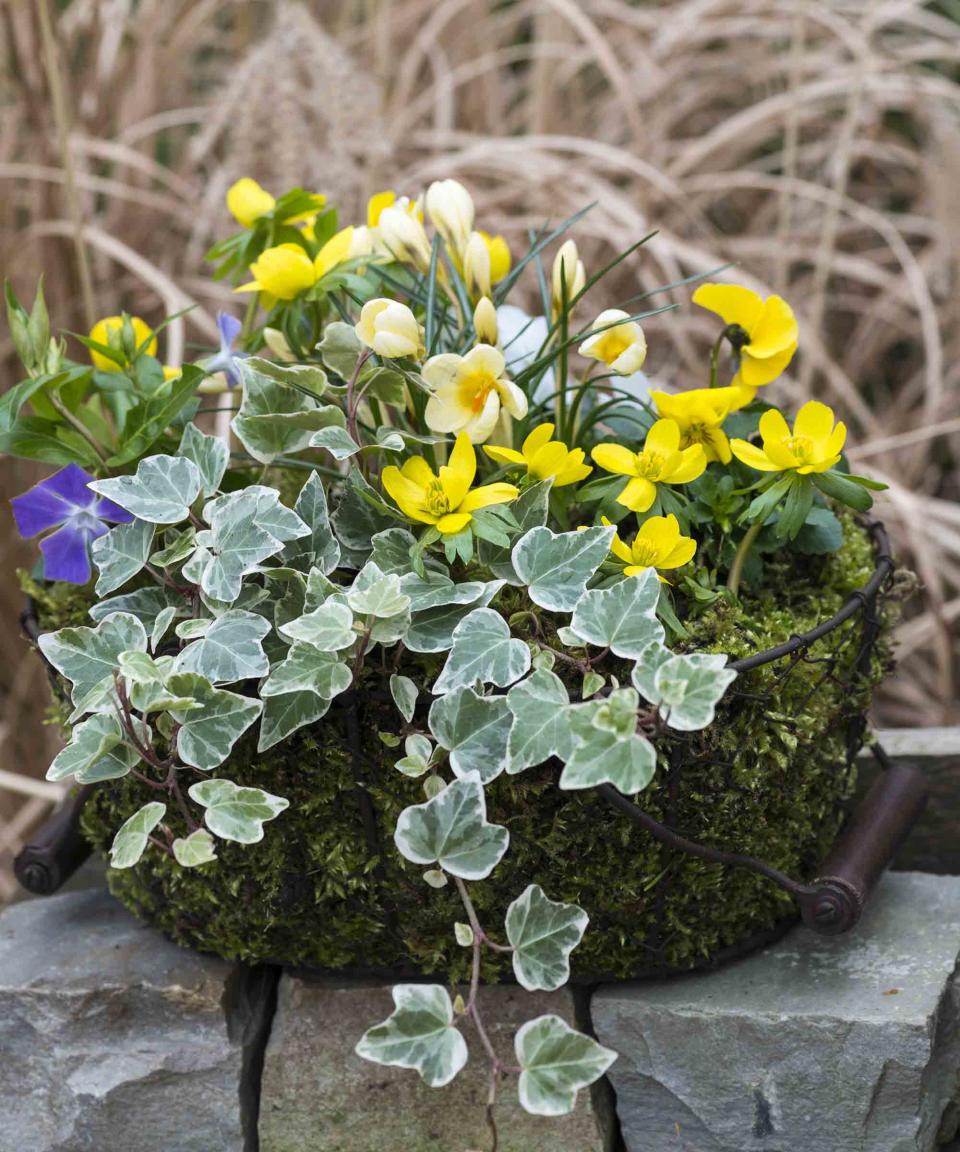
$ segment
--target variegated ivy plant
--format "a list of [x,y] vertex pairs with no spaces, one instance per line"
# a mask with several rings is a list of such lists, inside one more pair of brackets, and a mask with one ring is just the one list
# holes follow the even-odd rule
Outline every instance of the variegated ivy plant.
[[[217,867],[217,841],[260,842],[289,800],[230,778],[236,741],[253,728],[261,751],[324,719],[374,669],[385,668],[395,709],[396,772],[423,780],[424,801],[402,811],[393,834],[397,852],[433,886],[456,885],[466,917],[450,931],[473,955],[473,979],[464,997],[425,983],[394,988],[395,1012],[357,1043],[363,1058],[416,1070],[430,1086],[448,1084],[467,1062],[466,1022],[490,1065],[491,1101],[503,1076],[515,1073],[522,1106],[543,1116],[565,1113],[615,1056],[552,1014],[528,1022],[515,1035],[516,1063],[504,1065],[492,1048],[476,995],[484,949],[510,954],[516,979],[527,990],[557,990],[569,977],[570,957],[588,926],[588,910],[553,900],[534,878],[503,912],[503,925],[480,925],[470,893],[510,851],[509,829],[487,821],[485,789],[496,777],[554,763],[562,791],[609,785],[634,798],[656,771],[655,736],[704,728],[734,676],[724,656],[670,650],[684,632],[682,617],[763,578],[762,555],[784,547],[826,553],[842,543],[835,503],[867,508],[871,483],[844,470],[844,428],[823,405],[805,404],[792,429],[756,393],[785,370],[797,346],[797,324],[786,302],[731,285],[701,285],[694,299],[724,319],[709,364],[709,386],[684,393],[654,390],[639,372],[647,350],[638,315],[609,310],[583,328],[575,320],[585,294],[622,256],[588,279],[572,240],[561,244],[548,279],[539,262],[570,222],[539,234],[514,269],[504,241],[474,230],[470,195],[452,180],[430,186],[425,203],[435,234],[427,236],[419,202],[374,196],[366,227],[340,229],[322,197],[296,190],[277,201],[251,181],[239,181],[228,202],[243,229],[213,253],[252,301],[244,323],[221,316],[221,350],[197,365],[164,370],[156,358],[156,335],[135,317],[107,317],[85,340],[93,365],[72,363],[51,335],[40,295],[29,317],[8,293],[11,328],[29,377],[0,400],[0,442],[6,450],[65,467],[13,503],[22,534],[40,536],[46,578],[85,583],[96,568],[92,624],[41,635],[40,650],[71,687],[70,742],[53,762],[48,777],[93,784],[133,775],[156,794],[115,832],[110,864],[130,869],[148,852],[166,852],[185,868]],[[519,322],[505,300],[525,268],[541,285],[544,316]],[[217,436],[203,430],[206,396],[229,410],[236,386],[241,403]],[[723,349],[732,352],[733,381],[718,385]],[[575,349],[587,368],[572,374]]]

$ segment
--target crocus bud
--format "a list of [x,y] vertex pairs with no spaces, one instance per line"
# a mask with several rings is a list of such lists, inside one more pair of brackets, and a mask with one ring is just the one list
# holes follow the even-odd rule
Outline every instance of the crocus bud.
[[482,296],[476,306],[473,317],[474,326],[478,342],[496,346],[498,342],[498,334],[496,310],[489,296]]
[[379,218],[379,227],[382,241],[394,259],[402,263],[412,263],[419,271],[427,273],[431,260],[431,246],[422,224],[416,217],[397,207],[389,207],[382,211]]
[[297,358],[290,346],[285,335],[281,330],[270,327],[264,327],[262,334],[266,346],[277,360],[283,363],[291,363],[296,362]]
[[646,339],[639,323],[630,319],[629,313],[618,309],[602,311],[591,326],[595,334],[587,338],[579,347],[580,354],[605,363],[614,372],[621,375],[629,375],[640,370],[648,353]]
[[561,247],[554,261],[552,272],[552,302],[554,314],[558,314],[563,307],[564,287],[567,304],[573,300],[584,287],[586,279],[584,266],[579,257],[577,247],[573,240],[567,240]]
[[468,294],[472,300],[491,295],[491,264],[489,247],[480,232],[471,232],[463,254],[463,275]]
[[360,319],[355,326],[356,337],[365,345],[384,358],[419,357],[423,352],[423,330],[410,308],[399,302],[382,298],[369,301],[362,307]]
[[454,179],[433,182],[426,192],[426,208],[432,222],[437,230],[451,248],[458,254],[463,254],[473,227],[475,212],[473,200],[466,188]]

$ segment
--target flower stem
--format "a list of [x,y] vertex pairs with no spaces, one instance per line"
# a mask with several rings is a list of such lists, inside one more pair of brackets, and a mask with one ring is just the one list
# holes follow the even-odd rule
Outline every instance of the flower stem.
[[720,333],[715,342],[712,348],[710,356],[710,387],[713,388],[717,386],[718,378],[719,358],[723,343],[727,335],[727,328],[725,327]]
[[743,568],[750,549],[763,527],[763,520],[757,520],[746,532],[738,547],[728,575],[727,587],[733,594],[738,594]]
[[109,455],[107,451],[86,425],[69,411],[57,395],[49,392],[47,398],[58,413],[94,450],[101,462],[105,463]]

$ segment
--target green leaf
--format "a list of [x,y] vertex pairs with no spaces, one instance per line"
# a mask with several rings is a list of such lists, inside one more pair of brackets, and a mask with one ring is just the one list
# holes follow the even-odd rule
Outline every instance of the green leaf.
[[174,673],[167,679],[167,688],[177,696],[192,698],[203,706],[199,709],[170,711],[173,718],[180,726],[176,740],[177,754],[184,763],[205,771],[210,771],[224,761],[241,735],[255,722],[262,710],[262,703],[213,686],[196,672]]
[[323,337],[317,348],[325,367],[345,381],[349,381],[355,370],[357,361],[363,349],[352,325],[341,321],[335,321],[325,325]]
[[[510,510],[518,524],[520,537],[533,528],[545,525],[548,515],[550,494],[553,482],[551,478],[539,482],[524,490],[518,498],[510,506]],[[479,549],[480,559],[496,576],[514,585],[520,585],[525,583],[518,575],[511,560],[511,548],[496,546],[482,540]]]
[[546,527],[537,527],[526,533],[513,547],[512,562],[518,576],[527,585],[530,597],[537,605],[552,611],[572,611],[585,592],[587,584],[607,556],[615,531],[614,527],[592,527],[582,531],[556,534]]
[[[455,597],[461,595],[454,590],[461,587],[471,589],[478,584],[481,590],[474,600],[464,604],[456,602],[412,614],[411,624],[404,639],[405,646],[411,651],[419,653],[447,651],[452,647],[455,628],[471,613],[475,607],[487,607],[504,585],[502,580],[487,582],[467,582],[462,585],[453,584],[448,594]],[[410,585],[402,582],[405,592]]]
[[98,467],[101,462],[95,451],[84,437],[54,420],[20,415],[6,431],[0,431],[0,453],[23,459],[30,459],[61,466],[76,462],[87,467]]
[[245,844],[257,843],[263,839],[263,824],[275,818],[289,806],[288,800],[257,788],[241,787],[229,780],[217,778],[194,783],[188,790],[189,797],[205,808],[204,821],[210,831],[219,838]]
[[192,461],[196,467],[201,479],[201,490],[204,497],[209,499],[217,492],[229,462],[229,447],[220,437],[204,434],[192,422],[185,427],[178,450],[179,455]]
[[454,780],[432,799],[423,804],[405,808],[398,818],[394,839],[401,856],[417,864],[436,864],[450,874],[468,880],[480,880],[488,876],[506,852],[510,836],[506,828],[488,823],[483,786],[477,773],[465,778]]
[[325,601],[316,609],[282,626],[279,630],[282,635],[292,640],[303,642],[323,652],[332,653],[349,648],[358,637],[353,628],[353,613],[342,597],[338,596]]
[[456,942],[462,947],[470,947],[474,944],[475,936],[473,929],[470,925],[462,922],[455,922],[454,927],[454,931]]
[[383,573],[373,561],[368,561],[356,577],[353,585],[346,593],[347,602],[356,614],[380,618],[392,618],[408,611],[410,607],[410,597],[401,591],[400,577],[395,573]]
[[467,1062],[468,1054],[466,1042],[454,1023],[453,1007],[448,992],[439,985],[408,984],[395,986],[392,990],[395,1010],[386,1021],[368,1030],[357,1044],[355,1050],[359,1056],[376,1064],[415,1069],[429,1087],[441,1087],[451,1082]]
[[610,587],[586,591],[576,605],[569,628],[583,641],[601,648],[609,648],[615,655],[628,659],[635,659],[652,642],[662,642],[665,633],[657,617],[657,607],[661,586],[655,569],[651,568],[641,574],[624,578]]
[[92,553],[93,561],[100,573],[96,583],[96,594],[100,596],[116,590],[141,571],[149,556],[156,527],[151,523],[136,519],[130,522],[118,524],[92,543]]
[[813,507],[792,545],[794,550],[804,555],[816,555],[827,554],[838,550],[843,542],[843,525],[830,509],[823,507]]
[[571,1113],[575,1107],[578,1091],[599,1080],[617,1057],[615,1053],[573,1029],[561,1017],[550,1014],[525,1023],[518,1031],[515,1038],[515,1051],[521,1070],[518,1086],[520,1103],[526,1111],[535,1115],[556,1116]]
[[72,729],[70,743],[55,757],[46,774],[47,780],[58,781],[70,776],[84,775],[99,780],[121,778],[140,761],[140,755],[125,743],[118,717],[111,712],[97,714],[75,725]]
[[395,518],[387,513],[386,507],[379,496],[354,466],[347,476],[339,502],[331,517],[334,530],[341,544],[348,550],[365,555],[371,551],[373,536],[395,525]]
[[281,695],[265,698],[257,748],[258,752],[263,752],[284,740],[293,732],[301,727],[315,722],[323,717],[329,709],[330,702],[311,691],[291,691]]
[[165,384],[149,397],[136,405],[128,414],[124,425],[122,446],[118,452],[108,459],[107,466],[114,468],[121,467],[130,463],[143,455],[182,411],[194,393],[197,385],[204,375],[201,369],[185,364],[180,377]]
[[232,683],[244,679],[265,676],[269,671],[269,662],[262,648],[262,641],[271,630],[270,622],[257,614],[239,610],[229,610],[211,623],[203,636],[186,646],[176,658],[176,671],[197,673],[214,684]]
[[633,683],[650,703],[658,706],[668,726],[681,731],[695,731],[706,727],[713,721],[716,705],[738,673],[726,667],[727,657],[723,654],[698,653],[675,655],[655,646],[638,661],[632,674]]
[[332,426],[321,430],[313,434],[309,443],[309,447],[323,449],[329,452],[336,460],[340,461],[351,457],[360,451],[360,446],[344,427]]
[[409,723],[413,720],[419,691],[413,680],[404,675],[392,674],[389,682],[392,698],[404,720]]
[[167,546],[153,553],[149,558],[151,564],[163,568],[172,567],[183,562],[193,553],[196,547],[196,529],[191,526],[180,532],[169,530],[165,533],[170,542]]
[[428,771],[433,753],[433,746],[429,738],[420,734],[414,734],[407,737],[404,743],[405,756],[395,763],[395,767],[405,775],[414,778],[418,778]]
[[525,680],[511,688],[506,698],[513,720],[508,746],[509,757],[508,774],[515,774],[527,768],[538,765],[555,756],[565,760],[572,752],[572,737],[567,716],[569,701],[567,690],[558,676],[546,669],[537,669]]
[[162,820],[166,812],[166,804],[159,802],[150,802],[143,806],[126,821],[115,834],[110,851],[110,865],[117,870],[133,867],[140,859],[147,845],[149,836]]
[[104,620],[94,628],[72,627],[43,635],[37,640],[44,657],[73,684],[72,698],[75,705],[79,705],[88,694],[102,684],[111,685],[114,671],[118,668],[120,654],[129,650],[147,651],[147,637],[143,624],[135,617],[127,613],[115,613]]
[[272,669],[270,675],[261,688],[261,696],[265,699],[294,693],[309,692],[327,701],[348,689],[352,681],[352,673],[349,667],[332,652],[322,651],[312,644],[297,642],[292,645],[286,658]]
[[780,477],[753,499],[741,519],[750,522],[765,521],[791,489],[793,482],[793,474],[787,474]]
[[471,686],[478,681],[505,687],[522,677],[530,669],[531,657],[530,649],[524,641],[511,637],[509,626],[500,614],[490,608],[475,608],[454,628],[452,648],[443,669],[431,689],[435,695],[447,693],[461,687]]
[[156,524],[175,524],[187,519],[191,505],[198,499],[201,488],[201,477],[196,465],[186,458],[161,455],[155,455],[141,460],[135,474],[93,481],[88,485],[92,490],[114,502],[139,519]]
[[187,615],[187,606],[185,600],[171,589],[164,587],[148,587],[118,596],[112,597],[94,604],[89,608],[89,614],[96,623],[118,613],[132,615],[143,624],[153,626],[158,614],[168,607],[173,607],[178,615]]
[[309,529],[308,533],[287,544],[281,556],[282,564],[307,573],[316,566],[325,575],[333,571],[340,562],[340,546],[333,534],[329,519],[325,492],[320,475],[315,472],[308,477],[301,490],[294,507],[294,512]]
[[318,364],[281,364],[258,357],[249,357],[247,361],[250,368],[269,379],[305,392],[315,397],[320,397],[327,389],[327,375]]
[[590,671],[584,674],[581,687],[581,699],[585,700],[596,694],[604,686],[605,682],[604,676],[594,671]]
[[643,789],[650,783],[656,766],[656,752],[648,740],[636,734],[637,693],[630,688],[613,691],[607,699],[596,699],[571,707],[568,712],[573,740],[573,751],[567,760],[559,781],[559,788],[566,790],[582,789],[609,782],[626,795],[631,795]]
[[505,921],[507,937],[514,950],[512,958],[514,973],[519,983],[528,991],[555,991],[566,983],[570,974],[569,956],[580,942],[590,918],[580,906],[549,900],[539,885],[530,885],[508,908]]
[[156,652],[165,635],[176,616],[178,609],[174,606],[166,606],[157,613],[150,638],[150,647],[152,651]]
[[869,492],[857,483],[846,476],[831,470],[826,472],[811,474],[811,479],[814,485],[822,492],[829,497],[860,512],[866,511],[874,504]]
[[205,829],[200,828],[195,830],[185,838],[178,838],[174,840],[172,847],[175,859],[183,867],[196,867],[213,862],[216,858],[215,844],[212,835]]
[[430,729],[440,745],[449,752],[450,767],[457,776],[464,778],[475,772],[485,786],[508,766],[507,746],[513,717],[504,696],[480,696],[470,687],[462,687],[434,701],[430,709],[428,720]]
[[334,405],[320,406],[315,399],[296,388],[269,377],[257,369],[251,358],[240,362],[240,370],[243,381],[243,399],[238,413],[231,426],[246,450],[261,463],[270,464],[280,456],[295,453],[308,447],[314,433],[332,425],[345,426],[345,417],[341,409]]

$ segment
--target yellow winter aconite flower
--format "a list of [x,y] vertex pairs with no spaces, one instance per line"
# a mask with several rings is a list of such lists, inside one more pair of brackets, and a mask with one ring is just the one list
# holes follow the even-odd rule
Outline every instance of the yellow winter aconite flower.
[[[624,564],[624,574],[628,576],[637,575],[650,568],[669,570],[682,567],[692,559],[698,549],[696,541],[682,534],[676,517],[671,514],[667,516],[655,516],[648,519],[641,525],[632,542],[628,544],[615,534],[611,546],[611,553]],[[602,522],[609,527],[610,521],[602,516]],[[658,577],[663,582],[667,582],[663,576]]]
[[728,415],[748,401],[741,388],[730,387],[695,389],[680,394],[671,394],[660,391],[651,391],[650,396],[656,406],[659,416],[674,420],[680,428],[682,449],[698,443],[703,447],[707,460],[728,464],[732,458],[729,441],[722,427]]
[[473,228],[475,209],[471,195],[463,185],[451,178],[432,183],[428,188],[425,197],[426,210],[434,226],[451,249],[461,258]]
[[587,338],[578,348],[581,355],[606,363],[616,374],[627,375],[639,371],[645,361],[647,353],[646,339],[638,322],[630,320],[629,313],[618,309],[609,309],[600,313],[592,325],[595,334]]
[[797,414],[792,432],[779,410],[769,410],[760,417],[759,426],[763,447],[759,448],[744,440],[736,439],[731,441],[732,452],[743,463],[756,470],[772,472],[793,471],[803,474],[826,472],[838,462],[846,437],[846,428],[842,422],[835,423],[835,415],[830,407],[818,401],[809,401],[801,407]]
[[655,501],[658,483],[677,484],[688,483],[700,476],[706,468],[706,455],[700,443],[680,450],[680,428],[676,421],[662,418],[651,427],[641,451],[636,452],[617,444],[600,444],[593,448],[591,454],[594,461],[604,470],[632,477],[618,499],[620,504],[638,513],[646,512]]
[[[260,218],[272,212],[276,206],[276,199],[256,181],[247,176],[236,181],[229,189],[226,196],[227,208],[242,227],[249,228]],[[326,202],[326,197],[321,194],[312,194],[313,210],[287,218],[286,222],[291,223],[311,218]]]
[[471,489],[476,472],[476,458],[475,451],[466,433],[459,433],[448,463],[435,474],[423,458],[417,457],[407,460],[402,467],[388,466],[382,473],[383,487],[404,514],[416,521],[435,526],[443,535],[459,533],[468,525],[474,512],[487,506],[511,502],[520,492],[515,486],[505,483],[495,483]]
[[584,265],[579,256],[577,246],[573,240],[568,240],[563,243],[556,256],[552,268],[551,286],[552,306],[554,317],[562,310],[563,290],[565,283],[565,293],[568,304],[583,290],[586,280]]
[[264,302],[268,308],[276,300],[292,300],[311,287],[331,270],[350,256],[354,229],[348,226],[329,239],[312,260],[301,244],[286,243],[266,249],[249,268],[254,280],[235,289],[236,292],[262,292],[266,298]]
[[409,307],[397,301],[382,298],[369,301],[363,306],[359,321],[355,326],[356,335],[364,345],[383,357],[389,358],[410,357],[417,358],[423,354],[423,329]]
[[527,399],[522,390],[505,376],[505,360],[502,352],[491,345],[478,344],[464,356],[448,352],[432,357],[425,365],[421,374],[433,391],[425,410],[426,424],[435,432],[465,432],[473,443],[481,443],[491,435],[497,423],[502,407],[514,418],[523,418],[527,412]]
[[521,451],[499,446],[485,446],[484,451],[492,459],[505,464],[525,467],[528,476],[537,480],[553,478],[555,488],[579,482],[592,473],[592,468],[584,463],[585,452],[581,449],[568,450],[566,443],[552,440],[555,426],[551,423],[545,423],[534,429],[524,440]]
[[[99,344],[108,346],[122,352],[122,335],[124,316],[115,315],[99,319],[89,333],[89,338]],[[140,317],[130,315],[129,319],[133,332],[136,349],[142,348],[146,341],[145,354],[155,357],[157,350],[157,340],[151,328]],[[122,366],[95,350],[90,348],[90,357],[94,367],[103,372],[122,372]]]
[[785,370],[797,349],[798,327],[792,308],[780,297],[775,295],[764,299],[745,286],[708,283],[697,288],[692,297],[693,302],[720,316],[728,326],[735,326],[741,331],[732,335],[731,342],[740,353],[740,368],[732,384],[753,390],[774,380]]

